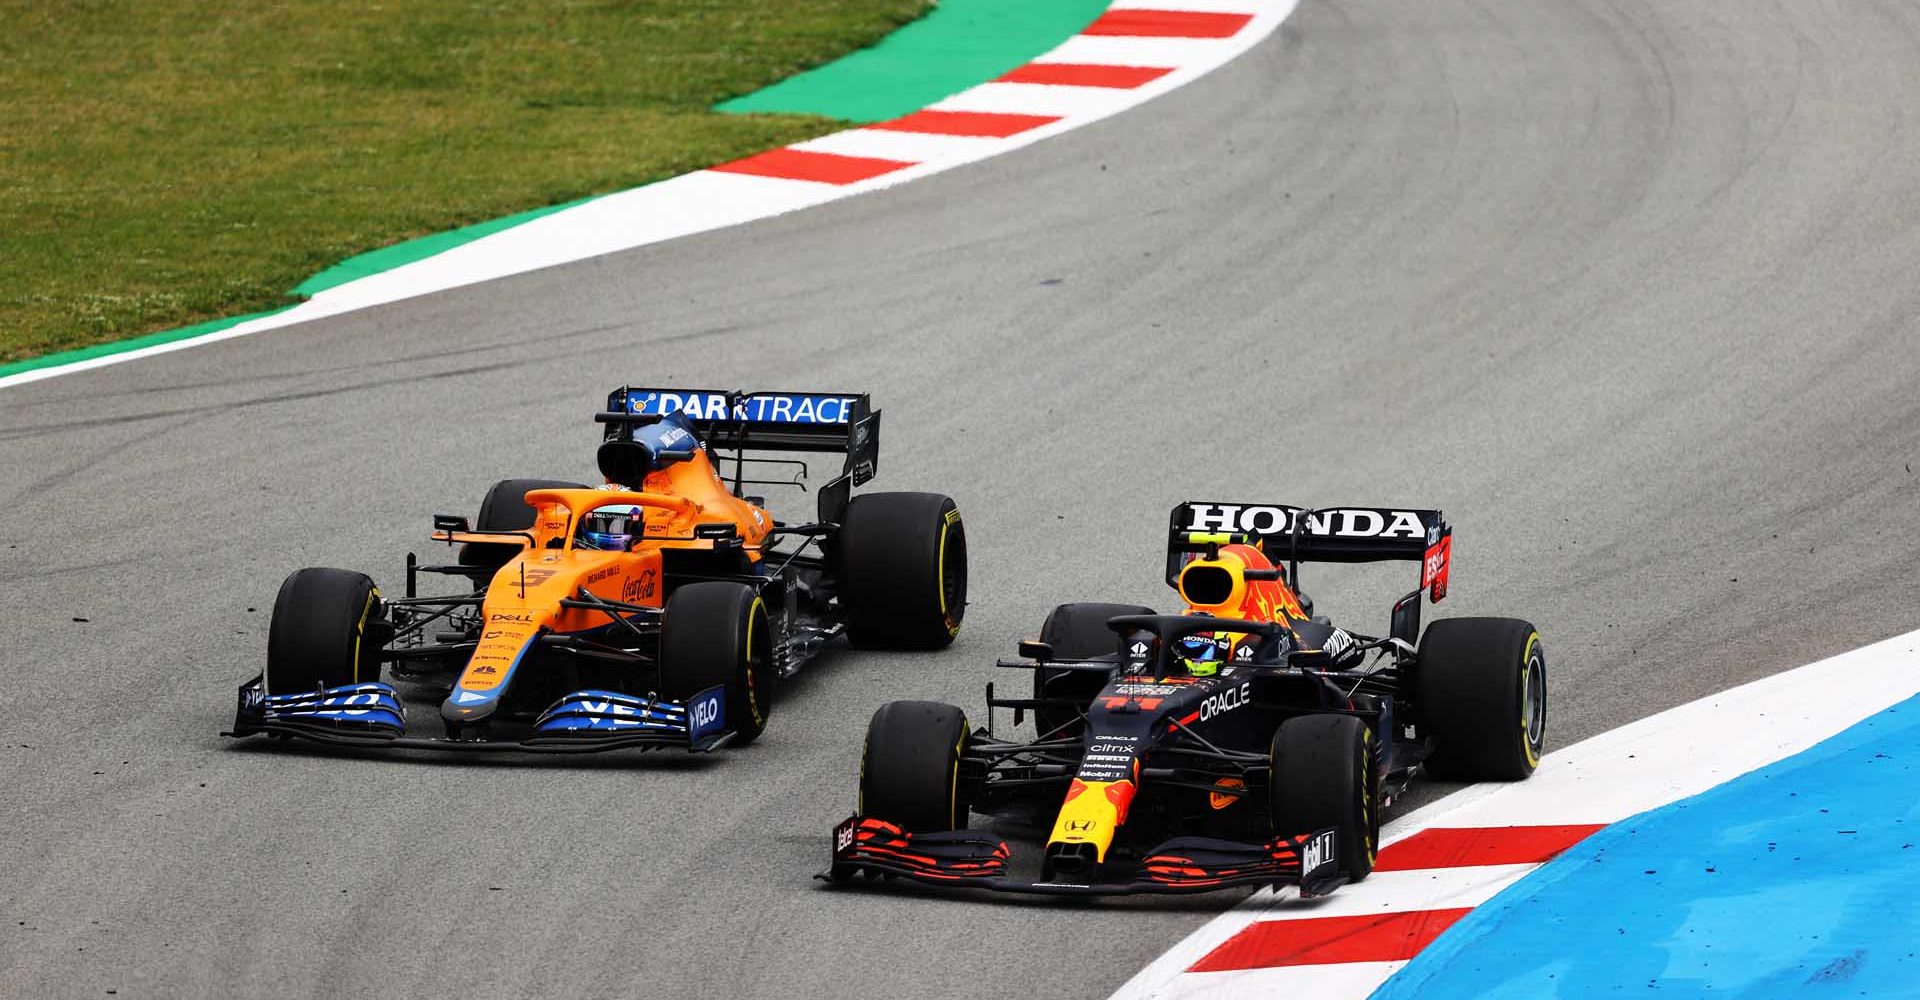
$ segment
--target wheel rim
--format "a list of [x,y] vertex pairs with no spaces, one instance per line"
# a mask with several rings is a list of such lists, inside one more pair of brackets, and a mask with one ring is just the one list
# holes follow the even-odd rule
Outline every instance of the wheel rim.
[[762,707],[762,700],[769,694],[764,689],[766,685],[766,671],[771,630],[763,599],[756,596],[749,609],[744,673],[746,683],[745,700],[754,726],[763,725],[767,713]]
[[1547,694],[1544,661],[1536,640],[1529,644],[1528,655],[1523,668],[1521,699],[1521,716],[1522,734],[1529,763],[1537,765],[1543,745]]
[[942,527],[939,555],[941,610],[945,624],[950,634],[956,634],[964,615],[967,577],[967,553],[964,527],[956,509],[947,514],[948,519]]
[[958,796],[958,782],[961,760],[964,756],[969,730],[964,716],[962,716],[961,732],[955,742],[953,755],[949,763],[950,796],[948,812],[949,818],[947,830],[960,829],[964,827],[969,807],[961,802]]
[[1375,793],[1374,776],[1375,772],[1372,757],[1372,735],[1369,729],[1365,734],[1360,755],[1361,772],[1357,783],[1361,793],[1359,830],[1362,837],[1366,863],[1370,867],[1377,857],[1377,841],[1378,817],[1375,811],[1377,800]]

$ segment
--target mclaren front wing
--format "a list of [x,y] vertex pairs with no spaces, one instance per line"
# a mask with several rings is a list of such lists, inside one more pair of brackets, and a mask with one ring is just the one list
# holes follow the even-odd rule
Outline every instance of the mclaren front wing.
[[586,753],[623,749],[679,749],[704,753],[726,745],[735,735],[726,723],[724,689],[716,685],[682,701],[588,689],[564,696],[539,715],[524,738],[509,741],[412,737],[407,734],[406,714],[396,690],[385,683],[370,682],[297,694],[271,695],[264,690],[264,678],[258,676],[240,687],[234,726],[221,735],[237,739],[259,735],[360,748],[476,752]]

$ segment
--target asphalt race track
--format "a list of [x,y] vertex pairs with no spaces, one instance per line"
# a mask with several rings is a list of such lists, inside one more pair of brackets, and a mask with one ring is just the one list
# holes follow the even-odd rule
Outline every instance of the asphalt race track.
[[[887,697],[947,699],[975,711],[992,662],[1060,600],[1172,601],[1158,578],[1166,510],[1184,498],[1442,506],[1456,526],[1453,614],[1519,614],[1541,625],[1555,669],[1550,743],[1561,745],[1707,693],[1913,628],[1920,585],[1920,139],[1920,9],[1902,2],[1752,4],[1701,0],[1308,0],[1274,39],[1206,79],[1122,116],[983,164],[813,211],[290,329],[14,388],[0,395],[4,614],[0,713],[0,965],[5,996],[251,996],[1100,997],[1233,897],[1089,906],[834,892],[815,883],[831,825],[848,813],[865,719]],[[285,572],[309,563],[366,569],[392,590],[434,512],[469,512],[498,477],[592,474],[593,410],[620,383],[869,390],[886,412],[879,488],[950,491],[967,514],[975,597],[959,644],[945,655],[836,655],[791,687],[759,745],[714,759],[626,758],[571,764],[358,759],[234,749],[215,736],[265,651],[266,611]],[[1322,611],[1375,630],[1416,571],[1402,567],[1307,574]]]

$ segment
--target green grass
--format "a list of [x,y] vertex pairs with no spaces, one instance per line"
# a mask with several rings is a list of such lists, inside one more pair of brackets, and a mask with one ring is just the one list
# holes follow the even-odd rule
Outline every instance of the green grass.
[[711,105],[874,42],[927,10],[930,0],[602,0],[595,2],[400,0],[347,4],[317,0],[0,0],[0,363],[283,304],[301,279],[348,256],[424,234],[643,183],[834,130],[823,117],[713,114]]

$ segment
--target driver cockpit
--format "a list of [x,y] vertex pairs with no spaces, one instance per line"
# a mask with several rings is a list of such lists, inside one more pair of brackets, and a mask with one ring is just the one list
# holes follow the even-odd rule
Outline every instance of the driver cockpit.
[[574,541],[575,549],[623,552],[632,550],[634,543],[644,536],[645,520],[643,507],[629,506],[598,507],[581,517]]
[[1173,659],[1175,667],[1184,667],[1188,675],[1196,677],[1214,676],[1228,659],[1232,642],[1226,633],[1193,633],[1176,639]]

